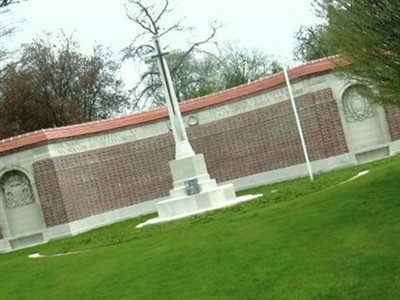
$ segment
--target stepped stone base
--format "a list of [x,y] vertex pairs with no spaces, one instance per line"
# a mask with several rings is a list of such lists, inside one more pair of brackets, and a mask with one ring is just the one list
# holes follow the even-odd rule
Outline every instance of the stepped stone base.
[[255,198],[262,195],[250,196],[236,198],[233,184],[227,184],[218,186],[215,180],[210,178],[206,166],[203,154],[198,154],[185,158],[176,160],[169,162],[174,183],[173,184],[174,188],[170,192],[170,199],[162,201],[157,204],[158,217],[147,221],[137,226],[142,227],[147,225],[174,220],[216,209],[228,206]]
[[234,201],[236,197],[235,194],[233,184],[218,186],[211,190],[194,195],[185,197],[174,198],[157,203],[157,208],[159,217],[164,218],[172,218],[176,216],[183,215],[191,212],[200,210],[209,209],[215,207],[223,206],[225,202]]
[[140,228],[151,225],[161,223],[172,221],[189,217],[200,214],[219,209],[235,205],[244,202],[252,200],[262,196],[262,194],[258,194],[254,195],[249,195],[238,197],[230,201],[226,201],[220,204],[221,205],[211,206],[209,207],[204,209],[200,209],[189,211],[189,210],[185,213],[184,213],[170,217],[159,217],[161,216],[151,219],[150,219],[136,226],[138,228]]

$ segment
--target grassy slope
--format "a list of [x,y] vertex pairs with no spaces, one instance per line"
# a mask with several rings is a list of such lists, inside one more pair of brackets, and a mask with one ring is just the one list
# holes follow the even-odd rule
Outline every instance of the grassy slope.
[[[263,191],[267,195],[260,200],[178,222],[151,227],[138,230],[133,227],[144,218],[125,222],[65,240],[0,256],[0,299],[398,299],[400,289],[400,156],[381,162],[319,176],[314,184],[308,183],[306,179],[255,189],[251,193]],[[87,248],[93,249],[78,254],[32,260],[26,257],[30,252],[53,253]],[[351,177],[363,168],[370,168],[370,174],[336,187],[335,184]]]

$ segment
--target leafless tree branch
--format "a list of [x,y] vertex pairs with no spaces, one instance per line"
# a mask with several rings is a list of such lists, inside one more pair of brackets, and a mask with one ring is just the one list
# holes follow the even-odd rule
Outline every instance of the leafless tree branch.
[[201,41],[196,42],[192,42],[190,47],[184,53],[176,65],[171,71],[171,73],[174,73],[176,70],[185,59],[191,53],[197,48],[202,45],[210,42],[215,36],[218,29],[221,28],[221,25],[210,23],[210,26],[212,30],[211,34],[208,37]]
[[11,0],[1,0],[0,3],[0,7],[5,7],[12,4],[19,3],[19,1]]
[[167,9],[169,5],[169,1],[167,0],[165,0],[165,3],[163,8],[159,14],[154,21],[155,24],[159,24],[158,23],[163,15],[167,12]]
[[[126,13],[129,19],[141,29],[141,31],[129,46],[124,49],[125,54],[123,59],[130,58],[138,58],[143,61],[146,55],[155,50],[150,41],[150,35],[154,35],[163,36],[171,32],[187,32],[191,30],[191,27],[186,27],[182,25],[184,18],[167,26],[163,25],[166,15],[170,12],[169,8],[170,0],[165,0],[158,2],[159,6],[152,4],[147,4],[140,0],[130,0],[131,7],[126,7]],[[190,42],[187,50],[172,54],[169,59],[172,76],[176,76],[176,87],[178,96],[187,99],[187,94],[196,89],[195,86],[199,80],[193,73],[189,74],[178,74],[183,64],[192,64],[191,68],[197,68],[188,59],[193,52],[201,53],[202,45],[210,43],[215,36],[217,31],[221,26],[216,23],[210,23],[211,33],[202,40],[194,42]],[[134,100],[133,109],[138,108],[141,104],[148,105],[148,100],[154,105],[162,105],[164,101],[163,94],[160,90],[161,84],[155,64],[151,64],[147,71],[141,77],[138,82],[132,90]],[[188,90],[180,92],[180,88]]]

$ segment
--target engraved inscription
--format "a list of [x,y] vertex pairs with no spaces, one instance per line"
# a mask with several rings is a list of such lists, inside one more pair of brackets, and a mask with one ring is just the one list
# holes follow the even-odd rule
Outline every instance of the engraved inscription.
[[187,195],[192,195],[199,194],[200,192],[200,187],[197,179],[193,179],[185,181],[185,187]]
[[135,134],[133,130],[126,130],[128,131],[109,134],[103,135],[87,138],[80,140],[66,141],[57,143],[52,145],[57,153],[62,155],[79,153],[80,152],[88,151],[101,148],[105,146],[115,145],[117,144],[129,142],[135,140]]
[[4,196],[5,206],[10,209],[24,206],[32,203],[35,201],[31,186],[29,180],[26,175],[21,172],[17,171],[12,171],[3,175],[0,181],[0,186]]
[[73,154],[99,149],[106,147],[130,142],[166,133],[168,132],[165,128],[165,122],[158,122],[160,123],[143,126],[137,128],[125,129],[122,131],[104,134],[105,133],[94,136],[81,138],[82,139],[70,140],[57,142],[48,146],[53,156]]

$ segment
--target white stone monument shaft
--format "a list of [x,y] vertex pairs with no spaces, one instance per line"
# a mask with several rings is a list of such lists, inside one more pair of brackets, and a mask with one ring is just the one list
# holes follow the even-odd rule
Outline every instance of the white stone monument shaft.
[[168,111],[174,138],[175,139],[176,153],[175,158],[179,159],[195,155],[195,154],[188,140],[187,135],[182,118],[181,112],[177,101],[175,92],[170,75],[169,69],[166,61],[164,57],[167,53],[163,53],[158,36],[157,35],[153,37],[154,46],[157,53],[153,58],[157,58],[162,84],[164,88],[164,92],[167,104]]

